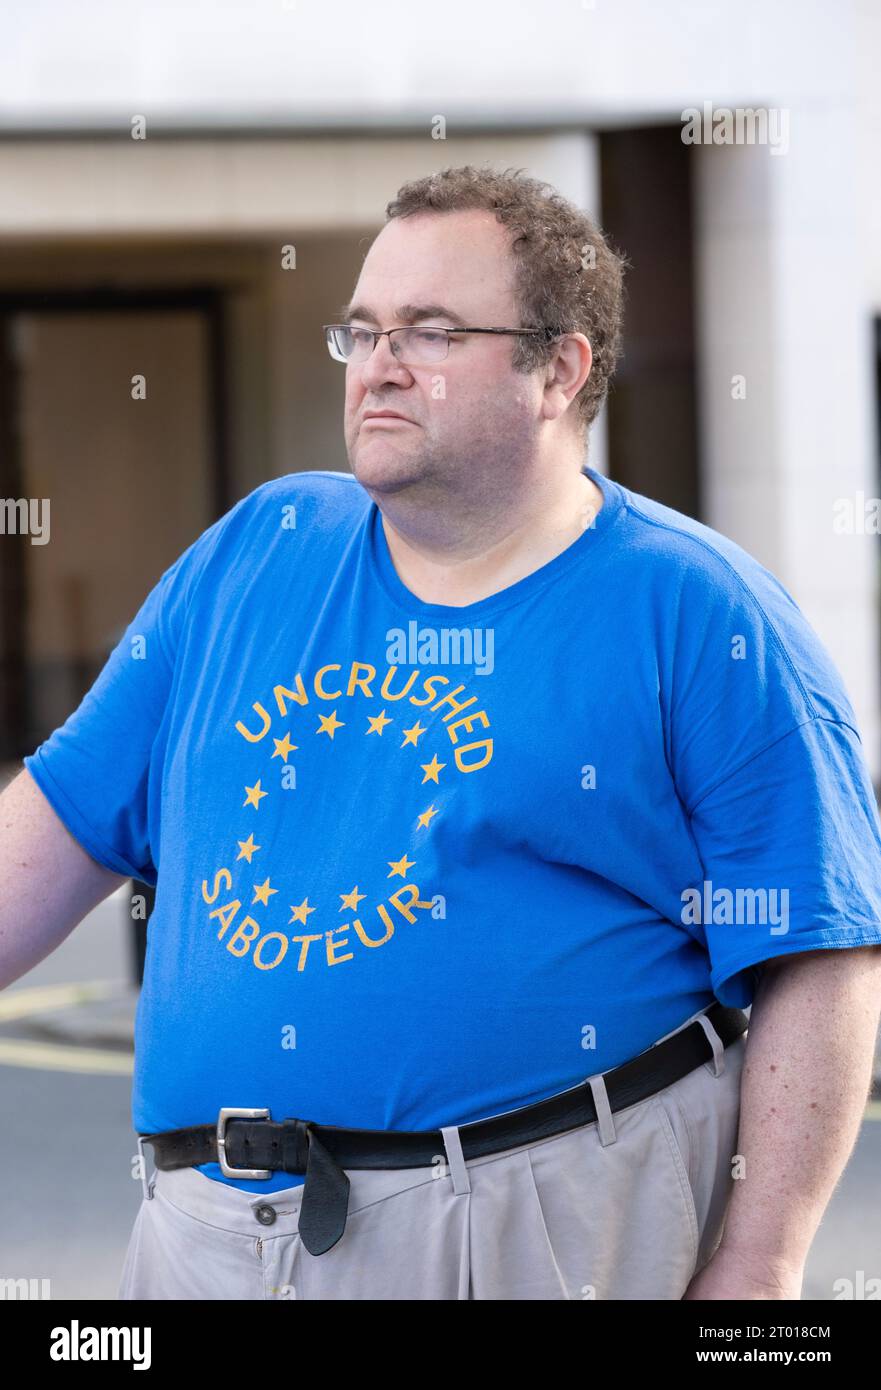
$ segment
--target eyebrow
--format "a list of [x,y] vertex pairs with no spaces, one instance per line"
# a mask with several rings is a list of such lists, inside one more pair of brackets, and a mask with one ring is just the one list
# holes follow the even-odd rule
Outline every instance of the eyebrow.
[[[446,319],[460,327],[466,327],[466,320],[446,306],[435,304],[409,304],[400,305],[396,311],[396,317],[402,324],[411,324],[427,319]],[[378,325],[379,320],[374,313],[367,305],[356,303],[344,306],[340,311],[342,317],[340,321],[347,323],[354,319],[360,319]]]

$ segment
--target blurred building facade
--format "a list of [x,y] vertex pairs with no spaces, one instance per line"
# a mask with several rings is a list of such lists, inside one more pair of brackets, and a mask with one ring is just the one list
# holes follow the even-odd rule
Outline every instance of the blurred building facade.
[[[527,169],[591,211],[630,260],[626,352],[614,393],[590,437],[589,460],[633,488],[698,517],[743,544],[786,583],[826,643],[848,683],[875,781],[881,777],[878,539],[866,514],[880,487],[878,454],[881,201],[876,158],[881,117],[873,92],[881,60],[881,18],[870,3],[746,5],[629,3],[458,4],[422,14],[392,0],[379,11],[345,0],[329,15],[295,2],[173,7],[161,0],[142,15],[86,2],[74,17],[41,4],[11,8],[12,41],[0,66],[0,497],[51,498],[51,545],[0,536],[1,760],[17,760],[67,717],[156,578],[211,521],[264,479],[309,468],[347,468],[341,422],[344,371],[326,355],[320,325],[338,314],[398,185],[438,167],[488,161]],[[784,143],[684,143],[684,111],[728,108],[784,112]],[[134,377],[144,377],[145,398],[132,399]]]

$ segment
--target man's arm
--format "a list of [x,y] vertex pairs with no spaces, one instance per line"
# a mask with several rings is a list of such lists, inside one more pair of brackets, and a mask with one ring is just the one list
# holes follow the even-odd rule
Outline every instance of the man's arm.
[[67,829],[24,767],[0,795],[0,989],[5,988],[55,950],[87,913],[127,879],[95,862]]
[[816,950],[764,961],[752,1008],[741,1087],[741,1106],[737,1153],[743,1156],[745,1175],[735,1182],[718,1251],[689,1287],[687,1298],[798,1298],[805,1261],[820,1220],[852,1151],[866,1109],[881,1004],[881,945],[858,948]]

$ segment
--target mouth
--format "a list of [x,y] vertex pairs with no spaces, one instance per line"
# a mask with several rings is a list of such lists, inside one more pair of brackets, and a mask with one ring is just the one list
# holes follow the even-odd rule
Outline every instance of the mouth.
[[406,425],[413,425],[414,422],[393,411],[379,411],[375,412],[367,412],[362,419],[362,426],[371,425],[393,426]]

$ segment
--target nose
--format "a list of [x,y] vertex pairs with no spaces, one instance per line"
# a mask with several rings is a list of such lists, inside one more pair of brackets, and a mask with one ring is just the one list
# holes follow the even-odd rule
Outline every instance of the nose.
[[364,363],[356,365],[355,370],[360,371],[362,384],[367,389],[375,389],[385,382],[390,381],[398,385],[405,384],[411,378],[408,369],[400,363],[391,351],[391,339],[386,335],[382,335],[378,340],[370,357]]

